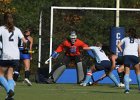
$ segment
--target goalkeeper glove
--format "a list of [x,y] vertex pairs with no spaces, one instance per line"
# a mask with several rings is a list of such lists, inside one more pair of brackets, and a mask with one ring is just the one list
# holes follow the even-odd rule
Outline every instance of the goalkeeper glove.
[[52,58],[56,59],[58,57],[59,53],[58,53],[55,51],[54,51],[51,56],[52,56]]

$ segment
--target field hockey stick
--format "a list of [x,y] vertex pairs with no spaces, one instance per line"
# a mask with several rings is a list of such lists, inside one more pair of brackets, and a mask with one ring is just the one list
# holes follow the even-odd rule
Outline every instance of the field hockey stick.
[[91,78],[94,84],[95,81],[93,76],[92,74]]
[[50,60],[52,57],[51,55],[45,62],[45,64],[48,64]]
[[106,75],[93,82],[93,84],[95,84],[102,80],[106,77]]

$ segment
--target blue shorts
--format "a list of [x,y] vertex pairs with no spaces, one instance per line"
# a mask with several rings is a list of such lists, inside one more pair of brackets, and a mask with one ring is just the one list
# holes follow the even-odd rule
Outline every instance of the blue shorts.
[[123,56],[118,56],[118,58],[116,60],[116,65],[123,65],[124,64],[124,60]]
[[103,60],[103,61],[100,62],[102,63],[95,63],[95,67],[97,71],[105,70],[103,71],[108,72],[111,70],[111,62],[107,60]]
[[129,55],[125,55],[124,58],[124,64],[127,68],[128,67],[134,66],[139,63],[138,57],[136,56]]
[[0,65],[1,67],[5,67],[9,66],[14,68],[19,64],[19,60],[0,60]]
[[30,59],[31,58],[30,54],[24,54],[20,51],[24,49],[25,48],[19,48],[20,52],[20,59],[22,60],[26,59]]

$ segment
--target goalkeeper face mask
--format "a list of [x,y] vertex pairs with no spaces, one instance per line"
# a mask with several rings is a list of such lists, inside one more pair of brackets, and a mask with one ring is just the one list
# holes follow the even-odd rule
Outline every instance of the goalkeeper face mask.
[[71,38],[71,43],[74,44],[76,40],[76,38]]
[[76,40],[77,36],[75,31],[73,31],[72,33],[71,31],[70,39],[72,44],[74,44]]

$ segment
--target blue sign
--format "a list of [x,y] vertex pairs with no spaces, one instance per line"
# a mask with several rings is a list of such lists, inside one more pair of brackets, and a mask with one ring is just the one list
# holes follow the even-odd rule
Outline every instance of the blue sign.
[[[110,40],[110,50],[114,53],[119,56],[122,56],[122,53],[118,50],[117,45],[119,41],[123,38],[124,38],[125,34],[124,36],[125,32],[125,28],[123,27],[114,27],[111,29]],[[123,47],[122,46],[122,48],[123,48]]]
[[[77,83],[76,69],[66,69],[64,72],[57,81],[56,83]],[[130,70],[130,77],[132,81],[131,80],[130,84],[137,84],[137,79],[135,73],[135,71],[134,70]],[[93,75],[93,76],[95,80],[95,81],[99,79],[104,73],[104,71],[97,71],[99,72],[95,72]],[[103,83],[104,85],[104,83],[111,84],[109,83],[114,84],[112,80],[108,77],[104,78],[101,82],[100,80],[99,83]],[[119,82],[119,77],[117,71],[118,70],[113,70],[113,72]],[[91,81],[92,83],[92,80]]]

